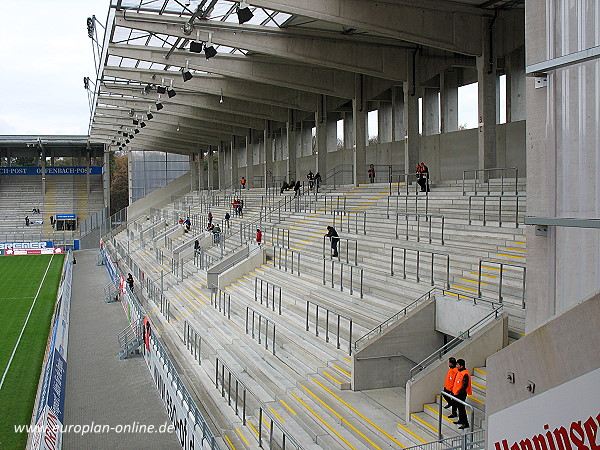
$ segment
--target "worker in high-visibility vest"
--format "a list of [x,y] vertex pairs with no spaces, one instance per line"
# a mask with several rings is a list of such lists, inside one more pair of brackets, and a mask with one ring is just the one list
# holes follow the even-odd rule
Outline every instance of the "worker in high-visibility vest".
[[[453,395],[453,389],[455,378],[455,376],[458,371],[456,367],[456,360],[454,357],[450,357],[448,361],[449,368],[446,377],[444,385],[444,392],[448,394]],[[443,408],[447,409],[452,407],[452,412],[450,417],[457,417],[457,411],[456,406],[451,398],[443,396],[446,401],[447,405]]]
[[[470,372],[466,368],[464,359],[458,359],[456,364],[458,370],[456,374],[452,392],[454,396],[460,400],[465,401],[468,395],[472,395],[471,380]],[[458,421],[453,422],[459,426],[459,429],[465,429],[470,426],[467,417],[465,405],[459,402],[458,401],[456,406],[459,414]]]

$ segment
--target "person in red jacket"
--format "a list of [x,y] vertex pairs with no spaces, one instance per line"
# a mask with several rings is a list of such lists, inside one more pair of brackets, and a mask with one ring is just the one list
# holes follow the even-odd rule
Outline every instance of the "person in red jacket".
[[[454,357],[450,357],[448,361],[449,369],[447,373],[444,385],[443,391],[453,396],[452,392],[455,380],[455,376],[458,371],[456,367],[456,360]],[[443,408],[452,408],[451,417],[457,417],[457,412],[456,405],[450,397],[443,397],[447,401],[447,405]]]
[[[469,371],[465,367],[465,361],[462,359],[458,359],[456,364],[458,370],[456,374],[452,394],[460,400],[465,401],[468,395],[472,395],[471,378]],[[466,413],[466,409],[464,404],[456,402],[459,416],[458,421],[453,422],[459,426],[459,429],[465,429],[470,427]]]
[[259,229],[257,229],[256,237],[256,241],[259,246],[261,245],[262,241],[262,231]]

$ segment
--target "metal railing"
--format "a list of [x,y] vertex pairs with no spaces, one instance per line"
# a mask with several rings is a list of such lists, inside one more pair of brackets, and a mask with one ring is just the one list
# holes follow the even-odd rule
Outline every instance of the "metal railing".
[[479,429],[472,432],[468,432],[461,435],[438,440],[423,444],[412,446],[405,449],[406,450],[483,450],[485,447],[485,443],[486,429]]
[[[359,231],[366,235],[366,223],[367,211],[357,211],[335,210],[332,212],[333,216],[333,227],[338,226],[338,216],[339,218],[339,227],[340,231],[344,231],[350,233],[353,229],[354,234],[359,234]],[[344,228],[344,222],[346,226]]]
[[481,196],[473,195],[469,195],[469,205],[468,224],[471,225],[472,221],[471,217],[472,215],[472,207],[473,199],[480,200],[478,199],[483,199],[483,225],[485,226],[487,222],[487,199],[494,198],[498,198],[498,226],[502,226],[502,204],[503,200],[514,199],[515,210],[514,214],[514,218],[515,228],[519,228],[519,199],[524,199],[527,197],[524,195],[485,195]]
[[354,350],[357,351],[371,339],[382,334],[386,329],[390,327],[401,319],[407,316],[408,312],[414,309],[422,303],[434,297],[435,287],[429,291],[421,296],[398,312],[368,332],[354,343]]
[[[514,171],[514,194],[518,195],[518,167],[510,167],[508,168],[498,168],[476,169],[469,169],[463,170],[463,181],[462,185],[463,195],[467,195],[467,181],[470,185],[471,180],[467,180],[467,173],[473,173],[473,189],[474,195],[478,195],[478,187],[487,186],[486,192],[489,195],[492,191],[491,187],[494,187],[490,183],[492,173],[500,173],[500,186],[501,194],[504,194],[505,190],[505,178],[512,180],[512,177],[508,177],[509,172]],[[482,176],[482,180],[478,179],[481,174]],[[507,184],[507,189],[511,184]]]
[[480,260],[478,267],[478,296],[482,297],[481,287],[482,285],[482,268],[484,268],[483,263],[499,265],[500,267],[499,271],[498,294],[498,301],[502,304],[504,299],[502,294],[503,288],[503,271],[504,266],[514,267],[522,270],[522,285],[521,306],[524,310],[526,306],[525,297],[526,293],[525,289],[526,283],[526,267],[522,265],[501,262],[497,261],[487,260]]
[[265,299],[266,307],[269,308],[269,302],[271,305],[271,309],[275,312],[276,310],[280,316],[282,313],[281,306],[282,290],[281,286],[275,284],[256,276],[254,287],[254,300],[259,301],[262,306]]
[[326,285],[326,276],[329,271],[326,270],[326,263],[330,261],[331,271],[330,269],[331,277],[331,287],[335,288],[335,269],[336,263],[339,267],[339,277],[340,291],[344,291],[344,267],[346,267],[346,272],[349,272],[349,291],[350,295],[354,295],[354,280],[356,279],[355,272],[358,272],[359,280],[359,284],[360,298],[363,298],[363,280],[364,276],[362,267],[352,264],[338,261],[331,259],[323,258],[323,285]]
[[[340,261],[345,260],[345,263],[357,265],[358,263],[358,240],[353,238],[338,237],[337,236],[338,244],[338,257]],[[323,239],[322,250],[322,257],[327,259],[332,258],[330,249],[329,251],[327,251],[331,248],[331,244],[327,245],[328,237],[324,235]]]
[[[246,392],[252,393],[247,388],[243,382],[238,379],[230,368],[218,357],[216,357],[215,370],[215,386],[218,390],[220,382],[220,393],[223,398],[227,397],[228,405],[234,409],[236,416],[241,417],[244,427],[246,424],[246,413],[247,409]],[[227,378],[225,375],[225,371],[227,371]]]
[[[268,350],[270,329],[272,331],[272,340],[271,338],[272,354],[276,354],[275,346],[276,334],[276,328],[275,323],[259,312],[248,306],[246,307],[245,328],[246,334],[250,334],[252,338],[257,340],[260,346],[264,339],[264,348]],[[263,322],[264,324],[264,331],[263,328]]]
[[354,184],[354,166],[351,164],[341,164],[328,171],[327,172],[325,178],[326,183],[334,188],[338,186],[345,185],[350,185]]
[[410,379],[414,381],[414,376],[418,373],[424,370],[437,361],[442,360],[447,353],[456,347],[465,340],[470,339],[472,335],[492,321],[497,319],[499,315],[503,310],[503,306],[501,305],[497,308],[495,308],[488,314],[465,331],[462,332],[456,337],[442,346],[413,367],[410,369]]
[[[397,174],[397,186],[395,192],[393,190],[392,183],[390,183],[390,195],[404,195],[402,194],[409,195],[411,190],[410,186],[413,185],[415,195],[419,195],[420,190],[420,186],[417,181],[418,179],[415,172],[412,173],[401,173]],[[426,196],[428,195],[428,191],[423,194]],[[404,188],[401,186],[404,185]]]
[[[421,214],[428,214],[429,204],[429,195],[418,195],[409,194],[405,195],[393,195],[387,197],[387,202],[386,215],[389,220],[391,213],[410,213],[414,215]],[[414,199],[414,211],[411,206],[411,211],[409,211],[409,199]],[[399,211],[401,203],[400,199],[403,199],[404,207],[404,211]],[[392,209],[391,205],[395,202],[395,209]],[[421,213],[420,209],[425,209]]]
[[399,217],[404,216],[406,225],[405,232],[406,240],[409,240],[409,218],[415,217],[417,236],[417,242],[420,242],[421,218],[424,218],[428,225],[428,240],[431,245],[433,240],[432,235],[432,225],[433,219],[440,219],[441,225],[441,244],[444,245],[444,231],[445,219],[444,215],[438,214],[422,214],[400,213],[396,213],[395,234],[397,240],[399,237]]
[[341,326],[341,319],[347,320],[348,326],[348,351],[350,356],[352,353],[352,344],[353,322],[352,318],[340,313],[320,304],[310,300],[306,300],[306,331],[310,331],[310,314],[311,310],[310,306],[314,305],[315,312],[314,316],[315,330],[315,335],[319,337],[319,310],[325,310],[325,341],[329,344],[330,325],[329,327],[330,319],[330,315],[332,315],[336,324],[335,326],[336,332],[335,331],[336,339],[336,348],[340,350],[341,346],[340,340],[341,336],[340,332]]
[[229,319],[231,319],[230,315],[231,313],[231,299],[230,294],[215,286],[211,286],[211,298],[210,296],[211,305]]
[[142,336],[142,324],[141,320],[132,320],[126,328],[118,334],[118,343],[122,350],[125,350],[128,345]]
[[290,231],[291,230],[277,227],[272,228],[272,234],[271,238],[272,244],[284,247],[290,247]]
[[201,365],[201,360],[202,340],[200,334],[191,326],[187,320],[184,321],[183,336],[183,342],[186,347],[190,352],[195,360]]
[[343,210],[345,211],[347,208],[347,197],[344,195],[340,195],[326,194],[322,196],[324,203],[324,210],[325,214],[332,214],[336,211]]
[[274,252],[273,261],[273,266],[279,269],[283,267],[286,272],[288,271],[288,267],[292,274],[296,274],[300,277],[300,252],[289,248],[273,245],[272,247]]
[[454,403],[462,404],[465,408],[470,408],[470,432],[473,433],[474,432],[475,412],[476,409],[482,412],[486,412],[484,410],[468,403],[454,396],[443,391],[440,391],[440,398],[438,416],[438,439],[442,439],[443,435],[441,430],[442,428],[442,420],[443,416],[442,411],[442,402],[441,400],[442,396],[447,398],[451,398]]
[[[258,435],[259,447],[263,448],[263,423],[266,424],[269,430],[269,434],[267,443],[269,449],[280,449],[285,450],[290,445],[297,450],[301,450],[303,449],[291,436],[283,427],[281,424],[274,419],[265,407],[261,406],[259,411],[258,424]],[[275,436],[275,427],[279,430],[281,436]],[[265,416],[269,419],[269,423],[265,420]]]
[[403,279],[407,279],[406,262],[406,257],[407,251],[414,252],[416,253],[416,281],[420,283],[420,268],[421,254],[431,255],[430,277],[430,282],[432,286],[435,284],[434,270],[435,256],[436,255],[446,258],[445,271],[446,269],[445,278],[446,278],[444,287],[449,290],[450,257],[448,253],[435,252],[405,247],[394,247],[393,245],[391,252],[390,275],[394,277],[394,250],[403,250],[403,256],[402,269]]

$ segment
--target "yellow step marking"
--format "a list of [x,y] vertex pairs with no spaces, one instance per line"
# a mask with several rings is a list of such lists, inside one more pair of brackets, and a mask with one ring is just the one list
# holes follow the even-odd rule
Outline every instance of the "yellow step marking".
[[310,243],[312,241],[308,240],[300,239],[301,243],[302,242]]
[[270,407],[269,408],[276,417],[283,423],[286,421],[278,414],[274,408]]
[[331,431],[340,439],[351,449],[355,449],[356,448],[352,445],[323,419],[316,413],[307,405],[295,394],[291,393],[292,396],[310,412],[324,425]]
[[259,435],[259,434],[254,425],[248,420],[247,423],[248,423],[250,427],[257,436]]
[[423,439],[406,427],[399,423],[397,425],[405,432],[409,434],[417,440],[422,443],[427,443],[427,441]]
[[516,248],[506,247],[507,250],[518,251],[522,252],[526,252],[526,249]]
[[[433,412],[436,416],[436,417],[439,416],[439,411],[426,404],[423,404],[424,408],[429,410]],[[442,413],[442,418],[451,423],[453,423],[453,421]]]
[[429,428],[433,431],[437,433],[437,429],[427,422],[420,418],[414,414],[410,414],[411,417],[425,426]]
[[[466,278],[461,278],[462,281],[465,281],[473,283],[478,284],[478,281],[471,280]],[[482,281],[481,285],[487,285],[487,283],[483,283]]]
[[267,421],[266,420],[264,416],[262,416],[262,421],[265,425],[268,428],[266,429],[270,429],[271,427]]
[[330,379],[337,384],[341,386],[342,384],[342,382],[338,380],[328,373],[329,372],[323,371],[323,375]]
[[193,300],[201,301],[199,299],[191,290],[187,289],[186,290],[193,298],[191,301],[193,305],[197,307],[197,309],[200,309],[199,306],[196,301]]
[[[499,271],[501,270],[499,268],[484,266],[481,267],[488,270]],[[506,270],[504,269],[501,271],[505,272]]]
[[468,290],[474,292],[479,292],[475,289],[471,289],[473,288],[464,287],[459,285],[451,285],[451,287],[453,287],[461,289]]
[[235,450],[235,447],[227,435],[224,435],[225,439],[226,440],[228,445],[231,449]]
[[402,448],[407,448],[404,446],[392,436],[384,430],[369,419],[359,412],[353,407],[343,400],[329,389],[322,384],[317,380],[313,378],[313,382],[314,382],[335,398],[357,415],[364,420],[370,425],[380,432],[395,443]]
[[343,359],[349,363],[353,362],[348,358],[346,357]]
[[339,371],[343,373],[349,377],[351,377],[351,373],[338,366],[334,364],[333,367],[337,369]]
[[296,413],[284,400],[280,400],[280,401],[285,408],[293,415],[296,415]]
[[464,298],[464,299],[468,298],[468,297],[450,292],[446,292],[445,295],[449,295],[457,297],[460,299],[460,298]]
[[525,259],[525,257],[518,256],[506,254],[498,253],[499,256],[509,257],[510,258],[521,259]]
[[237,428],[236,427],[236,431],[240,437],[243,441],[246,446],[249,446],[249,444],[247,440],[240,430]]
[[466,396],[471,400],[482,405],[486,404],[482,401],[470,395]]
[[304,386],[302,386],[303,389],[328,410],[345,424],[353,431],[365,440],[375,448],[381,450],[381,448],[374,443],[338,413],[326,403],[310,390]]
[[526,242],[514,241],[515,245],[516,244],[526,245]]
[[[209,299],[198,289],[194,286],[192,286],[197,292],[209,301]],[[201,304],[205,306],[207,306],[207,304],[201,300],[197,297],[196,297]]]
[[483,386],[475,382],[474,383],[471,379],[472,386],[473,385],[483,390],[487,390],[486,387]]
[[256,275],[255,272],[249,271],[251,272],[247,272],[251,275]]
[[486,376],[487,374],[486,372],[478,368],[474,368],[474,370],[473,368],[474,372],[477,372],[482,374]]
[[[484,277],[493,278],[497,278],[497,276],[496,276],[485,274],[482,273],[481,276]],[[468,272],[473,275],[477,275],[478,277],[479,273],[477,272]]]

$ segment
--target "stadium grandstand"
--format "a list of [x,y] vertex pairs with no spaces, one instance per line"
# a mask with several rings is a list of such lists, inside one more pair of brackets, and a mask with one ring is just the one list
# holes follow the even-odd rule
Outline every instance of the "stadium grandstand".
[[[456,0],[257,0],[239,2],[226,0],[112,0],[107,21],[87,20],[97,65],[97,80],[85,84],[93,103],[88,136],[5,136],[0,138],[1,243],[49,242],[68,251],[65,268],[77,257],[71,303],[69,366],[63,404],[44,400],[44,373],[56,374],[44,364],[31,424],[44,424],[27,438],[29,448],[63,448],[360,449],[374,448],[534,450],[598,449],[600,420],[600,185],[600,3],[592,1]],[[173,424],[173,432],[162,435],[56,433],[56,425],[118,417]],[[128,155],[129,206],[110,215],[110,154]],[[469,129],[458,121],[465,86],[477,89],[477,125]],[[450,357],[459,365],[448,386]]]

